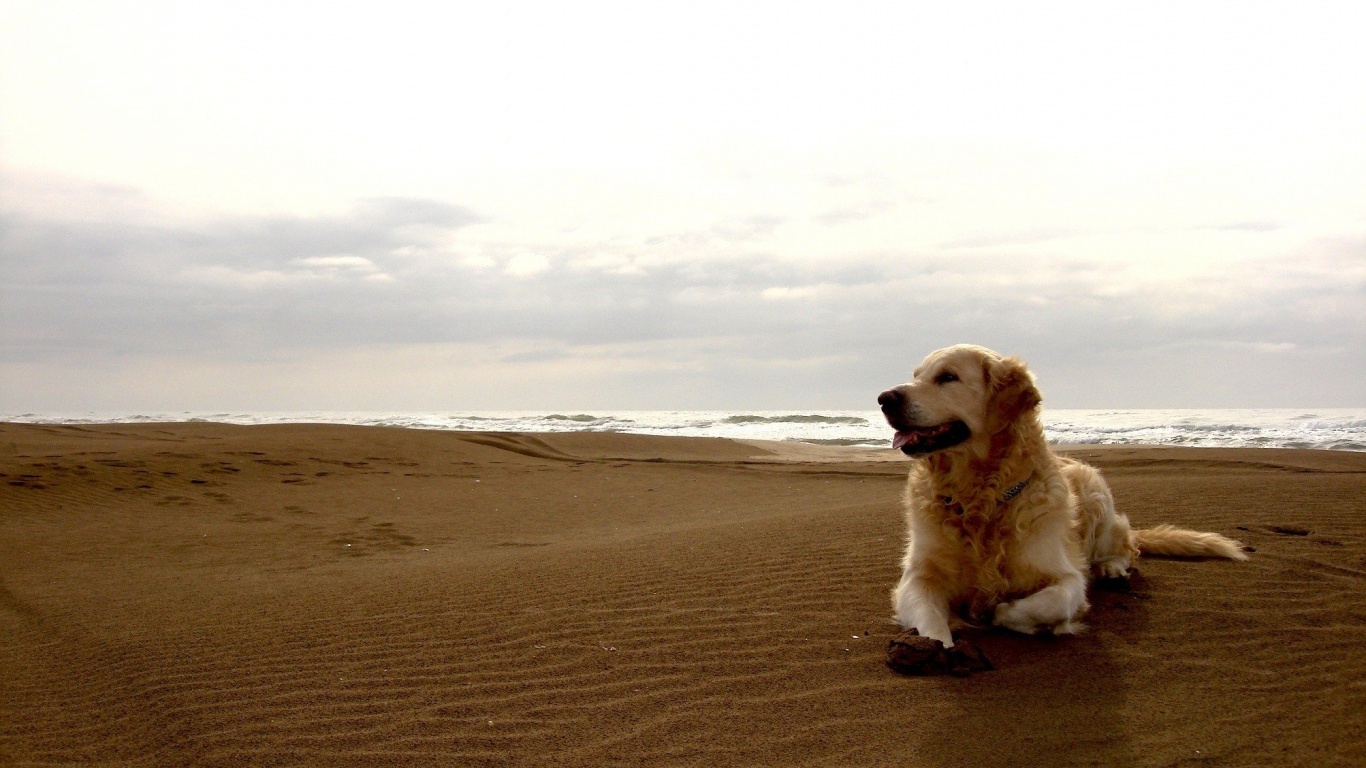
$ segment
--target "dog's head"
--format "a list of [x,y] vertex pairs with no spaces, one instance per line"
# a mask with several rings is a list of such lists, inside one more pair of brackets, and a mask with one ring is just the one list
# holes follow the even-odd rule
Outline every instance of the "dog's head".
[[915,370],[912,381],[882,392],[877,401],[889,424],[897,431],[892,445],[909,455],[919,455],[952,448],[977,437],[988,438],[1005,430],[1024,414],[1038,407],[1042,399],[1023,361],[975,345],[957,345],[931,352]]

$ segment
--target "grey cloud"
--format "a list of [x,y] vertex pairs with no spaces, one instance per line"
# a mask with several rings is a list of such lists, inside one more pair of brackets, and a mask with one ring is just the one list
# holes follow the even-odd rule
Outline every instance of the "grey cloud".
[[45,348],[91,348],[109,353],[326,343],[329,336],[351,334],[356,341],[384,340],[393,336],[383,328],[404,323],[406,312],[421,316],[423,300],[405,309],[389,304],[394,292],[364,278],[380,277],[395,248],[430,245],[434,239],[481,220],[472,210],[429,201],[386,199],[365,202],[348,216],[312,218],[236,218],[202,224],[161,225],[54,220],[13,212],[0,217],[0,261],[3,265],[4,326],[0,338],[12,353],[40,354]]
[[[1049,390],[1079,403],[1091,394],[1071,381],[1113,375],[1135,404],[1196,380],[1211,387],[1210,367],[1278,382],[1294,377],[1287,366],[1333,363],[1341,382],[1362,382],[1366,242],[1338,241],[1312,257],[1213,274],[1207,279],[1228,291],[1205,290],[1196,282],[1139,285],[1117,296],[1100,290],[1114,275],[1087,262],[1040,262],[1025,273],[981,254],[934,257],[892,253],[821,263],[798,262],[761,254],[703,260],[652,258],[644,269],[625,271],[576,265],[585,255],[623,249],[635,255],[652,253],[648,242],[544,251],[548,269],[521,277],[467,266],[459,241],[460,230],[483,220],[475,210],[433,201],[383,199],[364,202],[348,215],[322,218],[242,217],[206,223],[67,222],[24,212],[0,218],[0,358],[41,364],[68,355],[209,357],[218,360],[258,360],[304,352],[405,344],[514,344],[500,359],[509,366],[572,362],[591,348],[659,363],[662,372],[680,355],[691,355],[698,393],[770,388],[794,404],[824,392],[841,403],[860,404],[863,389],[902,380],[916,359],[935,346],[969,340],[1023,355],[1059,379]],[[1259,373],[1254,363],[1272,354],[1276,369]],[[424,259],[393,255],[405,249],[422,250]],[[757,229],[782,222],[752,220]]]
[[359,214],[382,226],[414,224],[450,228],[457,228],[487,221],[486,217],[469,208],[432,200],[396,197],[382,197],[364,199],[357,208]]
[[7,270],[6,280],[21,286],[32,282],[103,282],[109,279],[157,282],[177,272],[204,266],[221,266],[244,271],[284,267],[307,258],[348,254],[379,259],[402,246],[430,245],[434,237],[485,220],[470,209],[432,201],[386,198],[365,201],[350,215],[312,218],[294,217],[233,218],[204,224],[155,225],[135,222],[65,221],[14,212],[0,214],[0,253]]
[[[434,236],[485,220],[472,210],[433,201],[392,198],[365,200],[350,215],[312,218],[275,217],[260,219],[237,219],[222,222],[202,232],[166,232],[172,246],[181,249],[171,257],[191,254],[199,260],[243,266],[281,265],[309,257],[345,254],[384,256],[390,251],[405,246],[431,245]],[[424,228],[427,232],[413,231],[414,227]]]
[[571,354],[561,349],[547,349],[508,354],[501,357],[499,361],[512,363],[529,362],[547,362],[563,360],[571,358]]

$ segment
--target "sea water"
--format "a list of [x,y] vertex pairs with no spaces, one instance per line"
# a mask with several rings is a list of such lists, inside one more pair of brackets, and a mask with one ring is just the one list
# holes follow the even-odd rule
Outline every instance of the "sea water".
[[[892,432],[877,410],[810,410],[768,411],[559,411],[339,412],[327,411],[0,414],[0,421],[64,424],[208,421],[239,424],[328,423],[448,430],[531,432],[591,431],[795,441],[831,445],[890,447]],[[1046,409],[1042,415],[1049,442],[1061,444],[1146,444],[1221,447],[1274,447],[1366,451],[1366,409],[1096,409],[1092,410]]]

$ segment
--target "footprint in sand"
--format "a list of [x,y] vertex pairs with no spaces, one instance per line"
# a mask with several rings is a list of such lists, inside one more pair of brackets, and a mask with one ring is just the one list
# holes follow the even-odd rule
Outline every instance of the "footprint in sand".
[[1282,535],[1291,536],[1308,536],[1312,531],[1308,529],[1296,526],[1289,526],[1273,525],[1266,528],[1271,532]]

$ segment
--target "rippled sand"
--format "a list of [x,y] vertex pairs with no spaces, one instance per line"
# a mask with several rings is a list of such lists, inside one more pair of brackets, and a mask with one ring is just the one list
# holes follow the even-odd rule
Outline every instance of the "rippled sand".
[[964,679],[898,677],[883,664],[902,533],[898,499],[907,463],[894,453],[773,443],[603,434],[511,435],[332,426],[120,425],[69,427],[0,424],[0,765],[828,765],[851,766],[1107,765],[1360,765],[1366,688],[1366,454],[1242,449],[1117,448],[1070,451],[1103,467],[1121,506],[1139,526],[1166,522],[1229,534],[1257,548],[1250,563],[1145,559],[1127,591],[1094,590],[1089,634],[1066,638],[1026,638],[988,631],[974,635],[998,669]]

